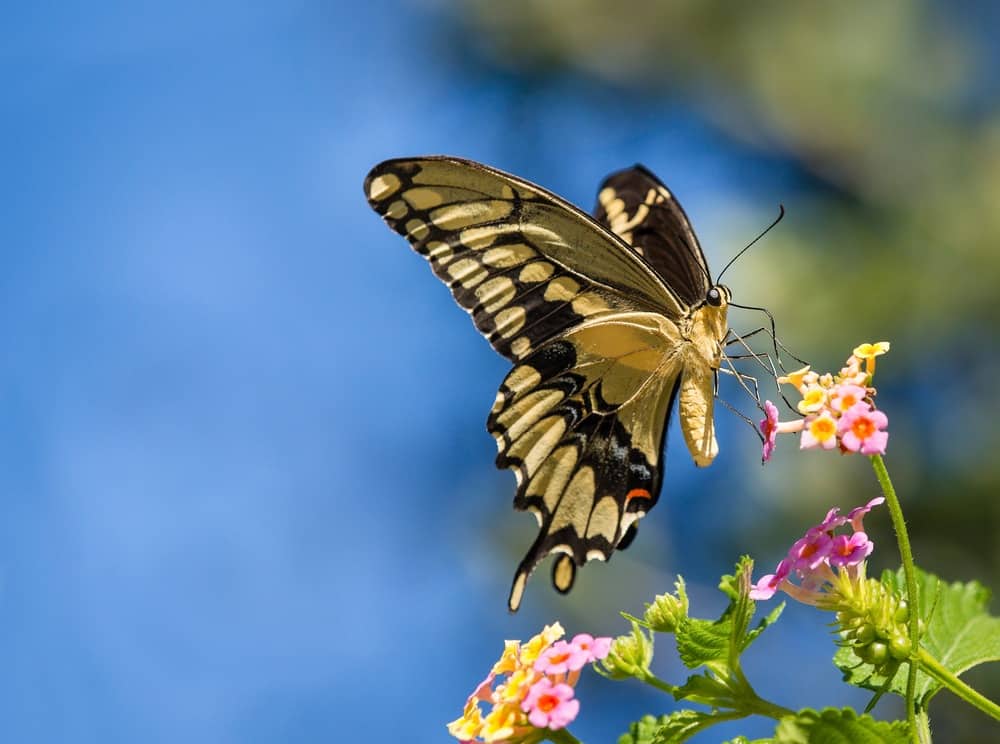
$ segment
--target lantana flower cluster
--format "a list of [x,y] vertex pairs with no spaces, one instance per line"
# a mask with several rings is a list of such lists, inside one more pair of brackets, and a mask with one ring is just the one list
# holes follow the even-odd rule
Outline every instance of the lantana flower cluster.
[[[838,507],[830,509],[822,522],[808,529],[803,537],[797,540],[779,563],[774,573],[763,576],[749,592],[752,600],[768,600],[780,589],[799,601],[819,607],[829,608],[836,603],[845,584],[864,580],[864,562],[875,548],[863,528],[863,517],[874,507],[885,502],[884,497],[878,497],[842,516]],[[837,533],[837,529],[850,525],[851,533]],[[798,579],[798,584],[792,582],[793,577]]]
[[[506,641],[503,653],[488,675],[467,699],[462,717],[447,725],[449,733],[464,743],[480,741],[514,744],[532,737],[538,729],[559,730],[574,720],[580,709],[574,688],[583,667],[608,656],[612,638],[578,634],[569,642],[561,640],[565,631],[558,622],[549,625],[526,643]],[[484,715],[485,706],[492,707]]]
[[800,433],[800,449],[822,448],[827,450],[837,448],[843,453],[859,452],[866,455],[884,454],[888,438],[888,417],[874,406],[875,389],[872,385],[876,357],[889,351],[890,342],[864,343],[855,348],[838,374],[820,374],[807,367],[778,378],[778,383],[793,385],[802,397],[796,408],[803,418],[785,422],[779,421],[779,409],[770,401],[764,402],[765,418],[759,423],[764,439],[762,458],[765,463],[773,455],[778,433]]
[[[861,661],[872,664],[878,673],[888,676],[911,654],[912,644],[908,627],[909,609],[906,600],[892,592],[880,582],[866,577],[866,560],[875,547],[863,529],[863,516],[886,500],[880,496],[842,516],[837,508],[831,509],[822,523],[811,528],[793,544],[785,558],[780,561],[774,573],[763,576],[751,587],[750,598],[757,601],[770,599],[779,589],[798,601],[835,612],[840,645],[850,647]],[[837,534],[838,529],[849,526],[850,532]],[[923,633],[923,622],[919,621],[918,632]]]

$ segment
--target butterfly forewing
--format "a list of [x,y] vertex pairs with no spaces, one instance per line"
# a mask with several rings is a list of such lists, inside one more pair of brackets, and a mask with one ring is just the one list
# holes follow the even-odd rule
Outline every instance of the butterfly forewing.
[[537,186],[478,164],[455,159],[429,158],[385,161],[370,172],[365,185],[371,206],[429,262],[436,275],[449,285],[457,302],[470,313],[474,322],[498,352],[514,360],[523,357],[542,342],[591,316],[618,310],[649,309],[677,314],[681,307],[652,271],[622,254],[622,241],[579,210]]
[[681,206],[662,182],[643,166],[638,165],[609,175],[599,188],[595,218],[630,245],[676,294],[685,305],[691,306],[704,299],[711,285],[711,281],[705,257],[695,234]]

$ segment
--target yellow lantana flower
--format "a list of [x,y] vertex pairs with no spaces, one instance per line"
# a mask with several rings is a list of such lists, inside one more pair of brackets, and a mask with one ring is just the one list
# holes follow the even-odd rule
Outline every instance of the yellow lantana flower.
[[816,384],[805,387],[802,392],[803,398],[796,407],[801,414],[806,415],[820,411],[827,404],[827,390],[819,385]]
[[552,624],[545,626],[541,632],[532,638],[521,647],[520,656],[520,663],[528,667],[532,666],[542,652],[549,646],[565,634],[564,630],[560,623],[556,622]]
[[481,711],[475,698],[470,697],[466,704],[462,717],[446,725],[450,735],[462,741],[470,741],[474,739],[479,735],[483,725],[483,721]]
[[799,389],[813,381],[817,374],[810,371],[810,364],[796,371],[790,373],[784,376],[778,377],[777,382],[780,384],[789,384]]
[[512,737],[516,727],[526,725],[526,720],[519,705],[514,703],[496,705],[484,720],[479,735],[484,742],[497,742],[506,740]]

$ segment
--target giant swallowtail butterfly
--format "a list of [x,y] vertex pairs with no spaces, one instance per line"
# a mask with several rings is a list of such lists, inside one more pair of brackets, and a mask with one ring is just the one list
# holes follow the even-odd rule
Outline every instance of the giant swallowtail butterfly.
[[552,582],[560,592],[570,591],[577,568],[594,559],[605,560],[632,541],[639,521],[656,503],[661,489],[664,437],[674,399],[678,397],[681,428],[689,451],[699,467],[709,465],[718,452],[713,423],[714,388],[722,357],[730,290],[712,281],[702,250],[686,216],[668,189],[650,172],[639,165],[610,175],[601,186],[593,218],[537,185],[482,164],[451,157],[426,157],[383,161],[368,174],[363,187],[371,206],[426,259],[492,346],[515,365],[501,385],[486,425],[498,444],[497,466],[513,470],[517,481],[514,508],[534,513],[541,530],[517,569],[509,598],[510,610],[519,608],[529,574],[546,555],[556,553]]

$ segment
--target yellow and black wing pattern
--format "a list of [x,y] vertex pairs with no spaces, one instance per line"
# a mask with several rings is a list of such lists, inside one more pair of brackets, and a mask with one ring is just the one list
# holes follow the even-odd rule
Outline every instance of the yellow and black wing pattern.
[[599,187],[597,204],[594,214],[596,220],[607,227],[632,247],[686,305],[691,306],[704,299],[712,284],[704,253],[684,211],[667,187],[651,172],[641,164],[609,175]]
[[514,471],[518,484],[514,507],[535,514],[541,530],[516,572],[509,600],[510,610],[518,609],[529,574],[547,554],[558,554],[552,575],[557,590],[570,590],[577,568],[592,559],[607,559],[632,538],[637,520],[657,502],[662,480],[661,456],[667,420],[683,369],[678,322],[687,313],[690,291],[667,284],[662,269],[644,261],[609,219],[603,224],[556,196],[527,181],[474,162],[446,157],[389,160],[374,167],[364,183],[370,205],[422,255],[496,350],[516,364],[501,386],[486,425],[498,444],[497,466]]
[[681,308],[650,269],[622,254],[620,240],[576,208],[533,184],[477,163],[453,158],[423,158],[384,161],[373,169],[364,183],[370,205],[429,262],[434,273],[449,286],[457,302],[470,313],[476,326],[498,352],[513,361],[524,357],[538,344],[589,317],[618,310],[644,308],[680,314]]

